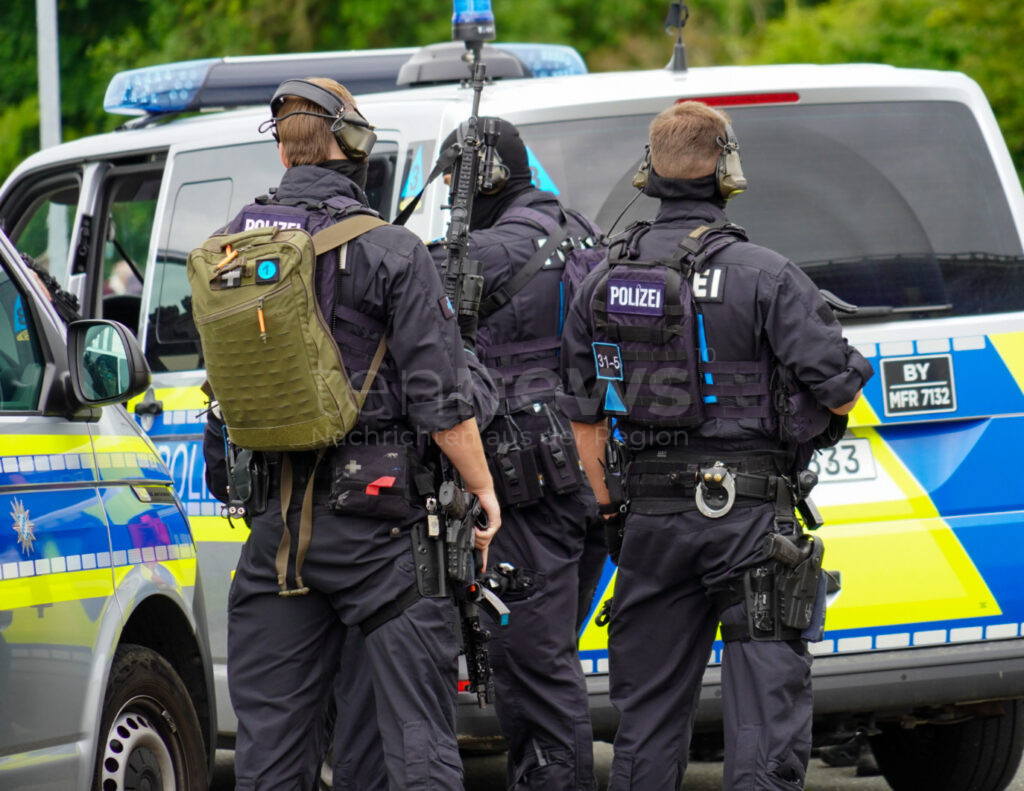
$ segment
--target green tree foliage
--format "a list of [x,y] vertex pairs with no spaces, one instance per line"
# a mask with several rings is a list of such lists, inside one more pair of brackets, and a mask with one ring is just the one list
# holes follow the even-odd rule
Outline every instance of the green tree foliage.
[[962,71],[980,83],[992,105],[1020,174],[1024,169],[1024,76],[1020,66],[1018,48],[1024,34],[1024,4],[1015,0],[834,0],[812,8],[791,4],[784,15],[765,24],[745,61],[756,63],[806,62],[811,63],[880,62],[897,66]]
[[[341,0],[97,0],[58,0],[63,139],[112,129],[125,119],[103,113],[102,98],[109,80],[118,70],[204,57],[419,45],[449,39],[451,8],[449,0],[346,2]],[[992,102],[1019,168],[1024,166],[1024,77],[1016,67],[1015,46],[1024,34],[1024,3],[1014,0],[770,0],[688,0],[692,14],[684,35],[691,66],[731,63],[876,61],[903,66],[962,70],[980,82]],[[584,55],[591,70],[660,67],[671,57],[671,40],[661,29],[668,3],[639,0],[492,0],[502,41],[570,42]],[[0,85],[0,179],[38,146],[35,3],[30,0],[0,1],[0,60],[5,78]]]

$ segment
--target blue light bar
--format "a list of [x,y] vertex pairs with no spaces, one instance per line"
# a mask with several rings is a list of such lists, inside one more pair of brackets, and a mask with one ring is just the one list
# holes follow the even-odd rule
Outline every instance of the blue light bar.
[[512,54],[528,67],[534,78],[585,74],[589,72],[581,55],[572,46],[551,44],[509,43],[500,43],[495,46]]
[[182,62],[167,65],[142,68],[121,72],[115,75],[108,86],[104,99],[104,108],[107,112],[128,115],[141,115],[184,111],[197,108],[197,96],[213,66],[221,61],[215,58]]

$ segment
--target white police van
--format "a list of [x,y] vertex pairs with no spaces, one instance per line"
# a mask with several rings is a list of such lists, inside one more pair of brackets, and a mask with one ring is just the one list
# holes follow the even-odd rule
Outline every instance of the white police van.
[[[825,287],[861,309],[844,320],[846,334],[879,371],[853,415],[848,436],[814,462],[822,480],[814,495],[825,517],[826,566],[842,573],[843,590],[830,608],[824,642],[815,645],[816,739],[824,743],[860,729],[870,734],[881,768],[894,788],[964,789],[1000,790],[1016,771],[1024,744],[1024,501],[1012,451],[1024,442],[1024,195],[991,110],[976,83],[960,74],[865,65],[788,65],[553,76],[543,80],[501,80],[485,88],[481,112],[513,121],[529,147],[536,181],[608,230],[634,193],[631,185],[652,116],[678,99],[699,99],[731,113],[751,189],[729,205],[729,214],[760,243],[785,253]],[[93,315],[117,316],[136,329],[153,372],[153,388],[133,408],[171,468],[199,545],[217,677],[220,734],[229,741],[235,723],[225,693],[225,595],[245,529],[230,527],[203,484],[201,362],[198,340],[189,317],[185,261],[188,251],[253,197],[277,183],[282,171],[273,142],[257,134],[273,84],[286,77],[323,74],[351,84],[380,139],[370,163],[369,198],[384,216],[393,216],[421,187],[442,139],[469,114],[471,91],[450,83],[369,94],[359,85],[359,55],[294,62],[256,60],[268,88],[244,101],[258,106],[155,123],[162,100],[198,110],[204,90],[185,92],[169,71],[149,70],[114,78],[108,100],[150,110],[134,128],[64,144],[27,159],[0,188],[0,222],[29,253],[46,256]],[[581,635],[581,658],[589,677],[596,733],[610,738],[616,718],[608,702],[606,632],[594,624],[593,611]],[[426,240],[443,236],[446,187],[433,183],[407,225]],[[721,644],[717,642],[707,672],[697,729],[712,733],[720,723],[719,666]],[[496,733],[494,720],[474,710],[468,697],[459,719],[465,743]],[[244,61],[183,66],[196,85],[216,83],[214,69],[245,68]],[[570,72],[571,55],[536,48],[534,55]],[[652,201],[639,199],[617,226],[653,213]],[[611,591],[615,567],[607,565],[593,610]],[[413,79],[446,81],[420,62]],[[134,89],[142,84],[169,87],[163,96]]]
[[0,232],[0,518],[4,523],[0,533],[0,789],[102,789],[157,788],[181,791],[204,788],[212,766],[216,731],[212,670],[195,545],[172,479],[154,446],[119,403],[145,390],[150,373],[135,337],[122,326],[103,320],[76,321],[66,330],[38,279],[22,262],[7,238]]

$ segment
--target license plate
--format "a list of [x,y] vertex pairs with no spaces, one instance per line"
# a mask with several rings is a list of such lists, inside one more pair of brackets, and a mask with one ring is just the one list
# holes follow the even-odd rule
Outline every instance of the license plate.
[[810,461],[809,468],[818,475],[819,482],[834,482],[873,479],[878,476],[869,440],[859,438],[842,440],[834,446],[817,451]]

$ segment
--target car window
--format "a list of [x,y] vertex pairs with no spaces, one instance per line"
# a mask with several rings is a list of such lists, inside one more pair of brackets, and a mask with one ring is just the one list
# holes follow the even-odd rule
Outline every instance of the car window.
[[[730,218],[750,231],[753,240],[786,255],[810,274],[818,285],[855,304],[878,309],[871,314],[915,318],[927,315],[968,315],[1024,309],[1024,249],[982,134],[969,108],[957,102],[922,102],[730,107],[750,188],[726,207]],[[640,161],[650,115],[524,126],[523,137],[567,204],[588,214],[606,230],[636,194],[630,180]],[[643,195],[617,226],[655,215],[656,201]]]
[[28,298],[11,278],[5,267],[0,269],[0,411],[32,411],[37,408],[42,384],[43,368],[43,359],[40,351],[38,335],[26,302]]
[[102,289],[101,293],[102,317],[121,322],[134,332],[138,332],[139,314],[144,280],[146,276],[147,260],[162,172],[149,170],[140,172],[116,171],[104,184],[106,219],[102,252]]
[[68,250],[80,192],[80,184],[77,176],[68,175],[45,180],[13,211],[5,207],[5,214],[19,217],[15,225],[6,229],[11,240],[21,251],[31,256],[43,266],[60,282],[65,282],[68,263]]

